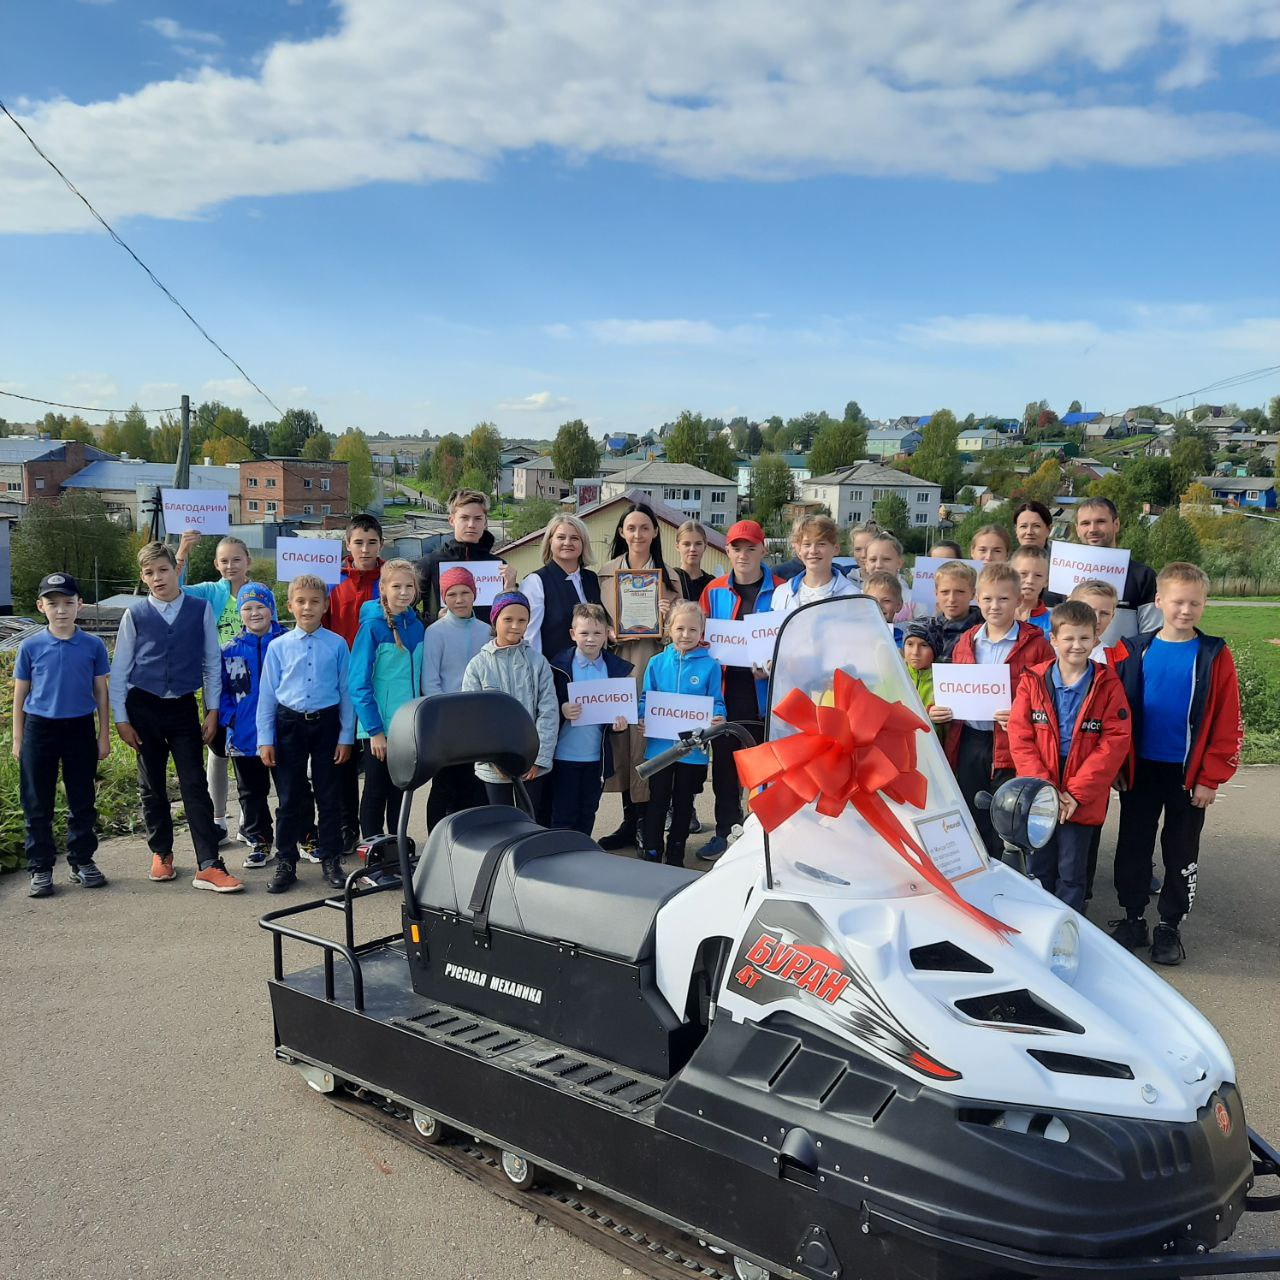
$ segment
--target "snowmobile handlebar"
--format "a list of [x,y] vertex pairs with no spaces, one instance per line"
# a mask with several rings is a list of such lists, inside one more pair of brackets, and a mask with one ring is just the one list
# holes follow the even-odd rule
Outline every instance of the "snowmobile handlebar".
[[677,762],[695,750],[705,749],[716,737],[732,734],[738,738],[741,745],[749,747],[756,745],[756,740],[742,724],[729,721],[684,733],[674,745],[653,758],[636,766],[636,774],[641,779],[645,779]]

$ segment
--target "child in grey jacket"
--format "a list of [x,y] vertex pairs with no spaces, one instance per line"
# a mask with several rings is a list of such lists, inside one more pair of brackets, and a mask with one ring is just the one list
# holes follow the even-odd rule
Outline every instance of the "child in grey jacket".
[[[539,748],[536,762],[522,778],[535,812],[539,812],[547,777],[552,765],[559,727],[559,713],[552,670],[546,659],[523,640],[530,618],[528,598],[518,590],[498,594],[490,607],[490,623],[494,636],[468,664],[462,680],[462,691],[495,690],[511,695],[526,708],[538,728]],[[484,784],[489,804],[514,804],[514,782],[493,765],[477,762],[475,772]]]

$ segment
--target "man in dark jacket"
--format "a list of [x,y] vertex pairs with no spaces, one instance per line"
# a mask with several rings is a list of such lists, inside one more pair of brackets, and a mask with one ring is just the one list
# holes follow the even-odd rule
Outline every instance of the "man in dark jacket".
[[[448,505],[448,522],[454,535],[436,549],[416,562],[422,617],[428,625],[438,617],[441,606],[439,579],[441,566],[452,562],[501,561],[501,557],[493,554],[494,536],[487,528],[489,501],[486,495],[474,490],[460,489],[451,494]],[[515,585],[514,571],[503,564],[503,589],[512,589]],[[489,606],[475,606],[474,615],[488,625],[489,619]]]
[[[1150,567],[1131,558],[1123,590],[1119,596],[1115,615],[1110,625],[1100,638],[1100,643],[1106,646],[1114,645],[1118,640],[1161,628],[1164,619],[1156,604],[1156,575]],[[1077,506],[1075,512],[1076,541],[1082,545],[1115,548],[1120,530],[1120,521],[1117,509],[1110,499],[1101,496],[1085,497]],[[1043,602],[1051,608],[1066,599],[1061,594],[1045,591]]]

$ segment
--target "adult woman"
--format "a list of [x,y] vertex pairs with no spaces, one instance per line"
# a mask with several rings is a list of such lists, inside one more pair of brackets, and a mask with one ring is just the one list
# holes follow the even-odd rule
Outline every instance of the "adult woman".
[[1052,516],[1047,506],[1039,501],[1027,501],[1016,506],[1014,514],[1014,525],[1016,538],[1019,546],[1031,546],[1046,548],[1052,534]]
[[525,577],[520,587],[530,602],[530,621],[524,637],[527,643],[550,660],[570,646],[569,629],[573,609],[579,602],[601,603],[600,580],[588,566],[592,562],[589,533],[584,524],[573,514],[559,513],[546,526],[541,545],[542,567]]
[[700,601],[703,592],[716,576],[702,571],[702,560],[708,544],[707,531],[699,521],[690,519],[684,522],[677,530],[676,541],[680,564],[675,573],[682,598],[696,602]]
[[[616,575],[621,569],[659,569],[662,576],[661,612],[664,623],[672,598],[680,595],[680,589],[664,563],[657,518],[648,504],[632,502],[620,516],[610,549],[611,558],[599,571],[601,601],[616,627]],[[645,741],[642,729],[631,725],[625,732],[615,733],[611,741],[615,774],[605,783],[605,791],[622,792],[623,818],[618,828],[598,842],[603,849],[620,849],[639,843],[649,784],[634,775],[634,767],[644,759]],[[639,695],[646,665],[665,646],[662,637],[621,639],[615,643],[620,656],[632,663]]]

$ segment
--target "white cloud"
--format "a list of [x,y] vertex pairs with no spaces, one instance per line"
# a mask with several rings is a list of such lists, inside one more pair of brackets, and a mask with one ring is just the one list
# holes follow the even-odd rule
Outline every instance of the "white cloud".
[[728,332],[707,321],[683,319],[638,320],[634,319],[608,319],[588,323],[585,328],[597,341],[609,345],[629,346],[646,345],[708,346],[722,342],[728,337]]
[[564,411],[571,408],[573,403],[568,397],[554,396],[549,391],[540,391],[521,398],[503,400],[497,404],[496,409],[501,412],[539,412]]
[[1039,320],[1023,315],[1010,316],[972,314],[959,316],[938,316],[919,323],[904,324],[899,330],[901,339],[908,343],[926,345],[947,345],[981,348],[1034,347],[1059,347],[1073,344],[1086,345],[1098,340],[1101,331],[1090,321]]
[[154,31],[169,41],[200,45],[221,46],[224,42],[223,37],[215,33],[186,27],[175,20],[167,17],[158,17],[144,20],[142,25]]
[[[866,0],[850,6],[731,0],[547,0],[536,9],[512,0],[339,0],[337,29],[315,40],[278,42],[263,51],[251,76],[210,68],[101,103],[20,103],[35,136],[108,216],[195,217],[229,199],[350,188],[364,183],[481,179],[504,157],[544,147],[572,160],[599,157],[636,161],[700,178],[780,179],[817,174],[919,175],[971,180],[1067,165],[1169,166],[1277,149],[1277,132],[1245,114],[1176,111],[1142,68],[1195,51],[1208,60],[1221,47],[1280,37],[1280,11],[1273,1],[1107,0],[990,0],[972,6],[949,0]],[[15,135],[0,141],[1,232],[44,232],[89,226],[56,178]],[[214,49],[217,37],[160,17],[151,27],[184,47]]]

